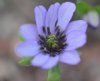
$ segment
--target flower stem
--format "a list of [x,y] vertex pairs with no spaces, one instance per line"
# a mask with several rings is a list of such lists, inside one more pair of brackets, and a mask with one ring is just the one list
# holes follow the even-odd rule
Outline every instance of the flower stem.
[[56,65],[55,67],[49,70],[48,71],[48,81],[60,81],[60,76],[61,78],[60,73],[59,65]]

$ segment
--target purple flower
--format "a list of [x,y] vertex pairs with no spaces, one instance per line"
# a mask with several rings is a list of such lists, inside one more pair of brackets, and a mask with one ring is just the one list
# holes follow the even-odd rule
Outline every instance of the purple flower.
[[83,15],[83,20],[87,21],[87,22],[90,26],[94,28],[98,28],[100,24],[99,25],[100,21],[99,13],[98,13],[95,11],[89,11],[87,14]]
[[16,47],[16,51],[17,55],[21,57],[25,56],[26,57],[30,57],[30,56],[34,57],[31,63],[33,66],[40,67],[44,69],[49,69],[55,66],[59,61],[65,63],[69,64],[74,65],[78,64],[80,61],[80,56],[76,50],[78,48],[82,47],[86,42],[86,34],[87,24],[85,21],[81,20],[74,21],[70,22],[71,19],[75,11],[76,7],[74,3],[68,2],[66,2],[62,4],[56,3],[50,6],[50,7],[48,10],[48,11],[42,6],[41,5],[36,7],[34,11],[35,13],[35,15],[36,25],[30,24],[25,24],[20,27],[20,31],[21,35],[25,38],[26,41],[22,42]]

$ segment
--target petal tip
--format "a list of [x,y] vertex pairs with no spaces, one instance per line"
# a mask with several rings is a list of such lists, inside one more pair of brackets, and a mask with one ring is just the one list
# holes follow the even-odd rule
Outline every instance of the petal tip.
[[70,2],[66,2],[61,5],[68,5],[73,8],[73,11],[77,10],[76,9],[76,5],[74,3]]
[[71,65],[75,65],[79,64],[81,60],[80,57],[79,53],[78,52],[74,50],[75,51],[69,51],[63,52],[65,53],[61,55],[60,60],[61,62]]

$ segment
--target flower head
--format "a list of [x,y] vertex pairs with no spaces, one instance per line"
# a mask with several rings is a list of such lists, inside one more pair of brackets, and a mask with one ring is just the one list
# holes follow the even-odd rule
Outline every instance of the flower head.
[[98,13],[95,11],[89,11],[87,14],[83,15],[83,18],[86,22],[87,20],[87,22],[90,26],[94,28],[98,28],[100,24],[99,23],[100,20],[99,13]]
[[54,4],[49,7],[48,11],[42,6],[41,5],[36,7],[34,11],[35,13],[35,15],[36,25],[30,24],[25,24],[20,27],[20,31],[21,35],[25,38],[25,41],[20,43],[16,48],[16,52],[18,56],[22,57],[25,56],[27,57],[34,56],[33,60],[31,62],[32,65],[35,66],[40,67],[44,69],[49,69],[55,66],[59,61],[65,63],[73,65],[78,64],[80,61],[80,56],[76,50],[78,48],[82,47],[86,42],[86,34],[87,24],[86,22],[82,20],[72,21],[70,22],[71,19],[75,11],[76,7],[74,3],[68,2],[66,2],[62,4],[56,3]]

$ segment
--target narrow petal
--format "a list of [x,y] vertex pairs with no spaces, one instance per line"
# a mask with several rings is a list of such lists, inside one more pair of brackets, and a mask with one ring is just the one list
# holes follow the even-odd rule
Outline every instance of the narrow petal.
[[50,18],[50,14],[53,14],[53,11],[52,13],[54,5],[51,5],[48,10],[46,15],[45,26],[48,27],[49,26]]
[[67,26],[73,15],[76,8],[75,4],[70,2],[66,2],[62,4],[59,9],[58,16],[58,24],[56,25],[61,26],[59,27],[63,30],[65,30]]
[[68,44],[67,49],[67,50],[71,50],[79,48],[83,46],[86,42],[86,34],[84,32],[78,31],[74,31],[70,32],[67,36],[67,40],[66,43]]
[[38,36],[37,32],[37,29],[35,25],[31,24],[23,24],[20,28],[20,33],[25,39],[26,40],[37,40],[37,34]]
[[55,66],[58,62],[59,60],[59,56],[54,56],[56,57],[50,57],[47,62],[43,65],[42,66],[43,69],[50,69]]
[[39,46],[36,41],[29,41],[27,42],[23,42],[19,44],[16,48],[16,50],[15,50],[17,55],[21,57],[26,56],[33,56],[39,53]]
[[48,10],[46,17],[46,22],[45,23],[46,27],[50,27],[51,33],[54,33],[55,27],[55,25],[57,21],[58,14],[58,10],[60,6],[60,4],[58,3],[54,3],[56,4],[51,5],[49,9]]
[[39,6],[35,8],[34,13],[35,11],[35,16],[37,28],[39,34],[43,34],[42,27],[44,26],[45,20],[46,10],[43,6]]
[[73,50],[74,51],[66,51],[62,54],[60,56],[60,60],[61,62],[73,65],[79,64],[80,62],[80,56],[77,51]]
[[46,63],[49,58],[49,55],[47,54],[43,54],[39,53],[41,54],[36,55],[32,61],[31,64],[34,66],[39,66],[37,67],[41,66]]
[[87,23],[83,20],[76,20],[78,21],[73,21],[70,23],[69,23],[67,31],[67,33],[69,33],[73,31],[77,31],[86,32],[87,28]]

